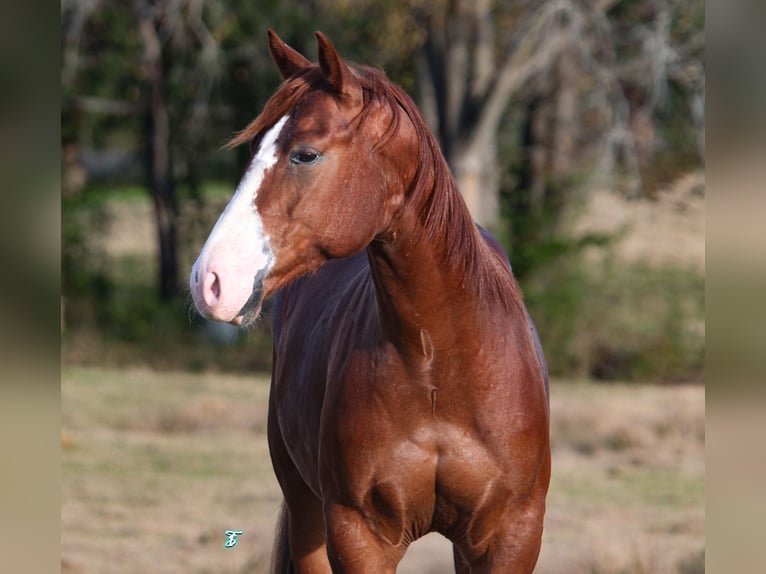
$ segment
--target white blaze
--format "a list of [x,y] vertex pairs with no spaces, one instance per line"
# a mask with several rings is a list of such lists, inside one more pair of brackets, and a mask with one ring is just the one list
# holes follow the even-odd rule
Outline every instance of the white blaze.
[[[260,273],[264,274],[274,264],[260,217],[255,206],[255,200],[266,173],[278,161],[277,140],[288,118],[284,116],[265,134],[234,195],[216,223],[193,267],[190,279],[191,290],[195,303],[200,311],[219,320],[233,320],[252,294],[254,278]],[[213,272],[218,282],[218,298],[212,303],[206,301],[203,295],[205,281],[210,281]]]

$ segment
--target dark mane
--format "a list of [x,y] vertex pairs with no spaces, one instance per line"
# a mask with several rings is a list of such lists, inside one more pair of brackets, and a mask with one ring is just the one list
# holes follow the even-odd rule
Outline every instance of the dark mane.
[[[503,257],[485,244],[473,220],[434,135],[414,102],[406,92],[388,80],[384,72],[375,68],[361,67],[356,69],[368,99],[384,100],[393,112],[394,119],[378,145],[382,148],[396,134],[402,110],[414,127],[420,143],[418,169],[409,199],[417,207],[420,220],[425,233],[422,239],[435,243],[443,241],[445,245],[443,264],[461,268],[466,282],[470,284],[489,300],[502,302],[508,305],[512,303],[523,309],[522,294]],[[502,262],[499,266],[488,265],[482,257],[482,247],[486,256],[495,257]],[[501,272],[504,267],[509,272]]]
[[[418,169],[407,200],[415,207],[425,232],[421,240],[436,244],[444,242],[443,264],[461,269],[465,282],[493,301],[498,301],[523,308],[521,293],[509,269],[502,271],[507,265],[503,256],[484,243],[459,190],[435,137],[413,100],[399,86],[392,84],[381,70],[355,65],[354,70],[363,88],[364,106],[357,119],[361,124],[374,107],[371,103],[385,104],[392,112],[392,121],[374,148],[381,149],[390,143],[398,131],[403,112],[415,128],[419,145]],[[259,116],[224,145],[228,149],[252,141],[297,105],[308,92],[325,82],[317,65],[308,68],[286,81],[270,99]],[[482,256],[482,252],[488,257],[497,258],[501,265],[489,265]]]

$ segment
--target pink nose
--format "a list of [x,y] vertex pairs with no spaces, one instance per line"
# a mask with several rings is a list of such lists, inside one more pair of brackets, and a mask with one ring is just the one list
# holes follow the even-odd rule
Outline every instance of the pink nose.
[[209,271],[204,278],[202,286],[202,298],[206,307],[211,310],[215,308],[220,299],[221,293],[221,285],[218,276],[215,272]]
[[233,317],[228,315],[233,314],[223,300],[222,292],[222,284],[218,273],[208,269],[204,269],[205,266],[197,264],[193,270],[190,279],[190,285],[192,297],[197,308],[202,315],[208,319],[224,321],[230,321]]
[[238,315],[252,294],[252,280],[243,280],[239,275],[231,273],[221,273],[221,265],[215,265],[206,260],[195,264],[190,277],[190,289],[194,303],[201,315],[207,319],[228,322],[237,322]]
[[214,244],[211,248],[205,247],[193,267],[189,280],[190,288],[194,303],[201,315],[207,319],[228,322],[237,322],[245,312],[245,308],[252,299],[253,306],[258,304],[264,278],[270,267],[272,258],[267,245],[261,249],[251,250],[218,247]]

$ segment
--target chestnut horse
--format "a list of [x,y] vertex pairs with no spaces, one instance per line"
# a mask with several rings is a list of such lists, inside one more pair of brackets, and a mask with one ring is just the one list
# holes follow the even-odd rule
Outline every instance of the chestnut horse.
[[431,530],[452,540],[457,572],[527,573],[533,571],[540,549],[550,469],[548,381],[540,346],[506,256],[499,244],[473,222],[435,139],[411,99],[377,70],[347,65],[324,35],[318,33],[318,64],[313,64],[269,31],[269,51],[284,81],[261,114],[229,144],[250,143],[253,156],[232,200],[216,224],[191,272],[190,284],[194,302],[204,317],[247,326],[257,319],[263,300],[274,294],[274,362],[269,405],[268,438],[273,466],[285,498],[274,554],[275,572],[324,573],[393,573],[409,544]]

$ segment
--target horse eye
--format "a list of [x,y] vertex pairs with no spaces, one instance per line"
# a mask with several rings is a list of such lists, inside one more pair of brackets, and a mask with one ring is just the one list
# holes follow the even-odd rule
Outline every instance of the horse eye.
[[291,153],[290,158],[290,162],[294,164],[311,164],[315,162],[320,158],[320,154],[318,152],[307,150],[299,150]]

